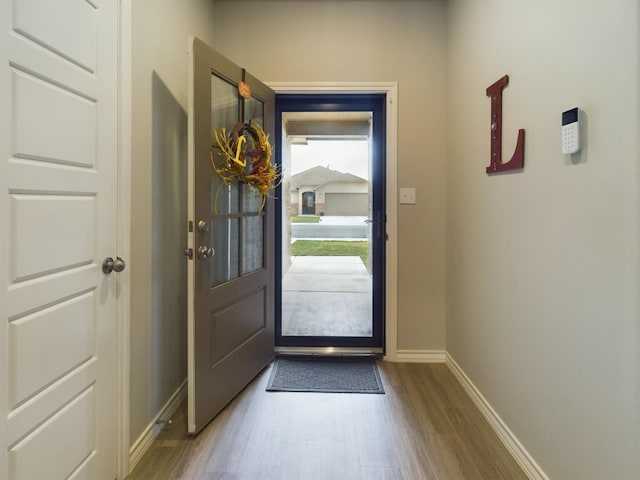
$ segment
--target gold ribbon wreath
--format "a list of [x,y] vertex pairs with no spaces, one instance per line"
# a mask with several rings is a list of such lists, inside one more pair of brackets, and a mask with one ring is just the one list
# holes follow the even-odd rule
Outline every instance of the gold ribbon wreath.
[[[256,189],[262,196],[262,204],[259,211],[262,211],[270,192],[280,184],[281,176],[276,165],[271,162],[272,150],[268,136],[258,124],[250,121],[249,123],[238,123],[227,133],[226,128],[222,127],[219,131],[213,128],[213,133],[216,143],[217,156],[211,149],[210,158],[213,169],[220,177],[225,185],[229,185],[234,181],[242,182]],[[217,211],[217,199],[220,188],[218,188],[215,205]]]

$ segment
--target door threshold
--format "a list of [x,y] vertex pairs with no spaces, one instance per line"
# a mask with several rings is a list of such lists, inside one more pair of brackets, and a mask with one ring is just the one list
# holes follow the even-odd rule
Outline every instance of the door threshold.
[[382,358],[384,352],[382,348],[360,348],[338,347],[275,347],[275,356],[338,356],[361,357],[378,357]]

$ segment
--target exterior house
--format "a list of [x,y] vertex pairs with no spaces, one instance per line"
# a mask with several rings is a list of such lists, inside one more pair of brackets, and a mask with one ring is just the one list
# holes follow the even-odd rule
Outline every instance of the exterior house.
[[352,174],[340,172],[323,166],[317,166],[291,176],[289,182],[289,210],[290,214],[310,215],[367,216],[369,211],[369,186],[366,180]]
[[[250,0],[117,0],[78,2],[92,21],[93,9],[117,2],[118,10],[119,66],[108,73],[119,86],[118,144],[113,155],[123,159],[118,179],[128,201],[117,225],[124,234],[119,251],[129,265],[118,284],[119,304],[106,320],[129,319],[116,349],[126,352],[118,411],[123,411],[120,475],[149,442],[168,408],[186,395],[186,266],[182,252],[185,240],[188,60],[185,50],[189,36],[194,34],[268,83],[317,82],[322,89],[339,82],[355,88],[363,82],[398,82],[398,95],[387,102],[397,108],[397,144],[386,146],[398,154],[386,192],[390,198],[398,185],[417,188],[417,203],[387,211],[387,222],[398,227],[389,234],[388,255],[400,273],[388,283],[397,302],[393,361],[436,361],[456,365],[476,391],[484,412],[499,419],[499,428],[525,456],[533,479],[637,479],[640,465],[640,190],[638,133],[640,126],[639,6],[637,0],[593,1],[361,0],[254,1]],[[18,276],[7,245],[13,244],[14,197],[33,193],[8,189],[8,161],[22,139],[12,136],[11,95],[30,70],[8,61],[17,37],[33,25],[15,24],[14,5],[22,6],[21,13],[57,9],[36,24],[49,33],[69,33],[76,18],[65,9],[73,2],[15,1],[0,6],[2,71],[1,77],[0,256],[0,408],[5,416],[0,423],[0,478],[9,467],[8,448],[16,446],[8,428],[9,396],[9,327],[18,327],[7,299],[10,280]],[[488,176],[484,171],[490,160],[490,102],[485,89],[507,73],[511,81],[504,91],[503,156],[507,162],[519,128],[526,129],[525,168],[517,173]],[[577,106],[586,113],[584,150],[568,157],[561,152],[561,112]],[[54,218],[33,216],[34,242],[22,258],[28,260],[50,242],[40,225],[57,224]],[[73,44],[83,54],[66,65],[63,74],[82,74],[81,86],[91,81],[91,69],[82,58],[95,44]],[[61,182],[77,174],[85,159],[62,165]],[[12,163],[28,180],[36,155]],[[19,406],[22,414],[49,391],[42,391]],[[78,100],[79,112],[86,112],[93,97],[85,95]],[[39,55],[43,46],[27,34],[24,41]],[[38,280],[29,271],[19,280],[37,287]],[[55,144],[55,134],[43,129],[38,137]],[[79,192],[59,188],[48,200]],[[61,277],[56,256],[51,254],[51,272]],[[34,289],[48,308],[48,291]],[[60,90],[60,98],[76,95],[78,89]],[[40,77],[30,86],[38,87],[49,79]],[[59,341],[53,330],[48,340]]]

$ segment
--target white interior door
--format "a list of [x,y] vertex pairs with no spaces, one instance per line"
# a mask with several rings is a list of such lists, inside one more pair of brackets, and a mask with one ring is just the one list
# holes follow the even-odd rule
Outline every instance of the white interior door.
[[[251,187],[237,182],[225,185],[211,168],[210,155],[213,145],[212,129],[226,128],[228,132],[239,122],[258,122],[273,139],[274,115],[274,92],[265,85],[197,39],[193,39],[191,51],[192,66],[190,88],[189,125],[189,246],[194,254],[189,262],[188,428],[193,433],[201,429],[271,361],[274,350],[274,206],[271,198],[262,209],[262,199]],[[250,98],[240,97],[238,86],[242,80],[251,88]]]
[[0,44],[0,233],[0,436],[0,478],[15,480],[38,479],[114,479],[116,475],[115,454],[115,302],[116,274],[106,275],[101,271],[104,257],[116,257],[117,71],[117,2],[109,0],[16,0],[0,2],[1,39]]

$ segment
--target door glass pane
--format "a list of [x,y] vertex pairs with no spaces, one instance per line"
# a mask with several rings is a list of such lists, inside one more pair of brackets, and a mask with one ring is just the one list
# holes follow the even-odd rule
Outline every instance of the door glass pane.
[[[239,121],[239,97],[236,86],[219,77],[212,75],[211,91],[212,105],[212,129],[219,131],[224,127],[228,133]],[[238,186],[234,184],[228,186],[224,184],[218,175],[214,172],[212,175],[212,183],[211,187],[212,201],[211,205],[213,214],[222,214],[235,213],[239,211]],[[215,148],[212,155],[216,156],[216,160],[220,159]],[[212,145],[214,145],[215,140],[212,132]]]
[[258,213],[261,211],[263,204],[263,198],[261,194],[254,188],[249,186],[245,186],[242,190],[242,213]]
[[[211,241],[211,246],[216,251],[211,263],[210,280],[212,287],[239,277],[239,256],[238,258],[240,236],[239,219],[231,217],[240,211],[240,193],[237,183],[226,185],[216,173],[212,171],[211,182],[211,196],[210,213],[212,219],[210,223]],[[224,127],[229,132],[239,120],[239,95],[236,86],[215,75],[211,76],[211,126],[218,131]],[[212,132],[212,146],[216,145]],[[215,147],[212,155],[218,155]]]
[[239,186],[235,182],[229,185],[225,184],[217,174],[213,173],[211,180],[211,215],[223,215],[237,213],[240,211],[240,201]]
[[264,215],[255,215],[253,216],[247,216],[243,218],[243,269],[242,273],[246,274],[257,270],[263,268],[264,251],[263,233],[264,229],[263,225]]
[[288,152],[283,152],[283,207],[282,254],[283,262],[281,336],[297,337],[371,337],[373,333],[373,321],[371,252],[373,224],[370,220],[372,215],[371,164],[372,154],[370,128],[371,114],[367,112],[351,113],[352,126],[358,123],[358,131],[345,133],[345,138],[339,138],[330,130],[331,122],[337,123],[336,116],[323,121],[316,121],[318,115],[305,117],[304,113],[296,113],[297,128],[305,133],[288,136]]
[[211,83],[212,115],[211,122],[212,128],[219,129],[223,127],[229,130],[240,120],[239,115],[239,95],[237,90],[237,86],[213,74],[211,78]]
[[[211,263],[211,285],[214,286],[234,279],[239,276],[239,244],[238,242],[240,229],[239,224],[240,218],[232,218],[214,217],[211,230],[211,244],[215,250],[215,254]],[[223,248],[218,247],[222,244]]]
[[[262,196],[255,188],[246,186],[242,191],[242,212],[243,216],[242,227],[242,274],[247,274],[264,267],[264,218],[263,211],[264,205]],[[256,123],[262,127],[264,124],[264,105],[260,100],[254,97],[245,100],[245,123]],[[252,168],[249,164],[247,168]]]
[[261,127],[264,127],[264,104],[258,99],[251,97],[245,101],[245,123],[249,123],[251,121],[257,122]]

